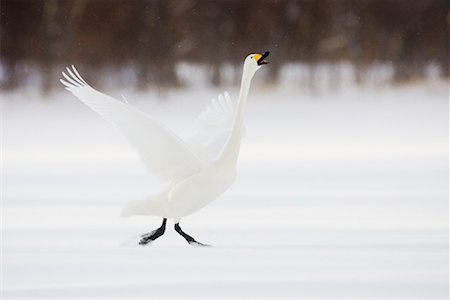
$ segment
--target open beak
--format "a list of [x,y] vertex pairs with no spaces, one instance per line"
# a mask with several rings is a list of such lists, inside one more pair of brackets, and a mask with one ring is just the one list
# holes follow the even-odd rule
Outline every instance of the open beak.
[[264,59],[269,56],[270,52],[268,51],[267,51],[266,52],[265,51],[263,55],[262,53],[262,56],[258,59],[257,64],[260,65],[268,64],[268,62]]

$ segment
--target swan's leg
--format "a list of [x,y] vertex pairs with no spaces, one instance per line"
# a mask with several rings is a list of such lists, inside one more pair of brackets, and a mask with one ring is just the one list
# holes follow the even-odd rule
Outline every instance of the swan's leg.
[[187,234],[184,232],[183,231],[178,223],[175,224],[175,229],[180,235],[184,237],[189,244],[196,246],[209,246],[211,245],[204,244],[197,241],[191,236]]
[[162,225],[160,227],[153,231],[145,234],[141,236],[142,238],[139,243],[140,245],[144,245],[155,240],[164,234],[165,230],[166,224],[167,219],[165,218],[164,217]]

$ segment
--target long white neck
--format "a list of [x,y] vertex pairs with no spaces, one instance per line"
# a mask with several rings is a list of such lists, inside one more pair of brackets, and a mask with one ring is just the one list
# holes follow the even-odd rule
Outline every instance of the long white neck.
[[230,135],[218,159],[221,163],[222,162],[229,164],[236,164],[240,149],[241,141],[242,130],[245,110],[251,81],[254,74],[249,74],[249,72],[244,68],[243,74],[241,82],[241,86],[233,124]]

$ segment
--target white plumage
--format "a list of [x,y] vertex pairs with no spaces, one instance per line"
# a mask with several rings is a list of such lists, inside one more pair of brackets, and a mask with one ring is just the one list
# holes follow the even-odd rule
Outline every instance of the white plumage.
[[227,92],[212,101],[201,113],[198,118],[199,130],[196,135],[184,141],[168,128],[128,103],[117,100],[94,89],[82,78],[74,66],[67,68],[67,73],[62,73],[64,77],[61,81],[69,91],[73,93],[78,99],[113,124],[122,132],[139,155],[142,162],[148,171],[158,177],[162,181],[163,186],[160,192],[145,199],[132,202],[123,209],[122,216],[141,215],[155,215],[165,218],[173,218],[176,224],[183,217],[197,211],[214,200],[227,190],[235,180],[236,172],[236,163],[239,152],[242,133],[244,112],[251,80],[256,71],[265,63],[264,59],[268,54],[251,54],[245,58],[239,99],[236,108]]

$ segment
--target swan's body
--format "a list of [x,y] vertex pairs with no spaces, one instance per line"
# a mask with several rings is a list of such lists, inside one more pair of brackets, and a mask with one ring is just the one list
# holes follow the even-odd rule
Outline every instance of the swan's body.
[[121,130],[138,153],[145,167],[162,181],[164,186],[160,192],[143,200],[132,202],[123,209],[122,216],[141,215],[154,215],[164,218],[163,225],[158,229],[144,237],[141,243],[145,244],[161,236],[164,232],[167,217],[173,219],[176,224],[175,229],[191,243],[199,243],[182,231],[178,224],[183,217],[191,214],[201,209],[216,199],[232,185],[236,177],[236,165],[242,137],[244,113],[251,81],[256,71],[265,63],[264,58],[269,55],[268,51],[264,55],[252,54],[245,58],[239,100],[235,109],[227,92],[219,96],[218,101],[213,100],[212,104],[205,109],[199,118],[201,129],[196,135],[187,141],[183,141],[171,131],[153,119],[127,103],[121,102],[90,87],[79,74],[75,68],[71,69],[67,68],[68,74],[62,73],[66,80],[61,80],[68,90],[84,103],[112,123]]

